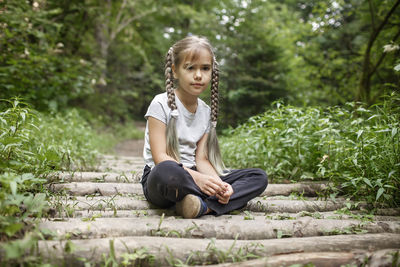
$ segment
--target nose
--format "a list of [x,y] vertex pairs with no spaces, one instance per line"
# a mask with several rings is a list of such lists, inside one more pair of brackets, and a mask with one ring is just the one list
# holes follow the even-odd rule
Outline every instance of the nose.
[[201,70],[199,69],[197,69],[194,74],[194,78],[197,80],[200,80],[202,75],[201,74]]

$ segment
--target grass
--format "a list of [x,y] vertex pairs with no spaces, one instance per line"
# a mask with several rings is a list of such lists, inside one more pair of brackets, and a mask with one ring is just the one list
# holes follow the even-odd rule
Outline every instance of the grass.
[[232,168],[240,168],[257,167],[265,169],[273,183],[288,179],[293,181],[318,180],[324,179],[330,181],[335,194],[345,194],[353,199],[366,201],[373,207],[385,206],[400,207],[400,96],[394,93],[386,98],[381,103],[368,108],[358,103],[349,103],[344,106],[324,109],[317,107],[306,107],[302,108],[276,103],[274,108],[260,115],[251,118],[245,123],[237,128],[226,131],[226,135],[221,138],[221,147],[225,163]]
[[109,138],[99,134],[92,129],[85,119],[81,117],[77,111],[72,109],[56,115],[39,113],[17,98],[9,100],[1,100],[6,103],[7,108],[0,111],[0,242],[0,247],[5,255],[0,255],[3,264],[14,265],[34,265],[42,262],[40,258],[33,255],[37,248],[37,241],[45,238],[45,234],[36,228],[36,220],[46,216],[50,209],[47,201],[50,193],[45,186],[51,173],[58,170],[68,170],[85,168],[94,164],[100,149],[106,149],[108,144],[112,143]]

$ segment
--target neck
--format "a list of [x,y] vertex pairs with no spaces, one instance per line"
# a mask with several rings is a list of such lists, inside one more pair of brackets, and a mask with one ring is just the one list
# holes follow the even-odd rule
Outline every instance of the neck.
[[180,90],[179,88],[175,90],[175,93],[184,106],[191,112],[193,113],[196,111],[197,107],[197,104],[198,98],[199,97],[188,94],[182,90]]

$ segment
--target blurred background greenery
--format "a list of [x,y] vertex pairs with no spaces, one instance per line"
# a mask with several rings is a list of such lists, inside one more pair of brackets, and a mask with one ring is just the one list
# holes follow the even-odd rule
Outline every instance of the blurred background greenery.
[[76,107],[87,119],[98,120],[107,124],[142,119],[148,105],[154,95],[164,91],[163,65],[165,53],[174,42],[190,34],[203,35],[209,38],[215,47],[221,70],[221,127],[234,126],[270,108],[270,103],[279,99],[297,106],[315,105],[322,106],[340,105],[357,99],[370,105],[379,101],[381,96],[393,90],[399,91],[399,49],[398,45],[400,13],[398,8],[399,0],[334,0],[327,1],[311,0],[303,1],[283,0],[223,0],[219,1],[129,0],[108,1],[90,0],[46,0],[28,1],[4,0],[0,3],[0,98],[5,99],[15,96],[20,96],[35,109],[42,112],[57,112]]

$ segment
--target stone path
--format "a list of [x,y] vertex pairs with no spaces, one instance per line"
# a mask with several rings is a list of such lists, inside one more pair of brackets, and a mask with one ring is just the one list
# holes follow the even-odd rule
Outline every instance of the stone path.
[[48,230],[47,240],[39,242],[39,254],[57,264],[63,263],[69,266],[96,262],[101,265],[117,263],[121,265],[150,266],[169,266],[202,265],[225,266],[285,266],[312,263],[318,266],[339,266],[347,264],[378,266],[395,262],[399,263],[400,237],[400,210],[378,210],[376,217],[362,213],[363,203],[358,204],[357,209],[350,211],[348,207],[353,209],[356,205],[340,198],[334,201],[316,197],[325,188],[325,184],[270,184],[265,192],[259,197],[249,202],[246,209],[218,217],[208,215],[197,219],[183,219],[175,214],[174,209],[162,210],[152,206],[145,200],[139,182],[144,161],[138,156],[103,156],[96,172],[59,173],[59,182],[51,185],[51,189],[57,194],[50,200],[54,216],[40,223],[40,227]]

